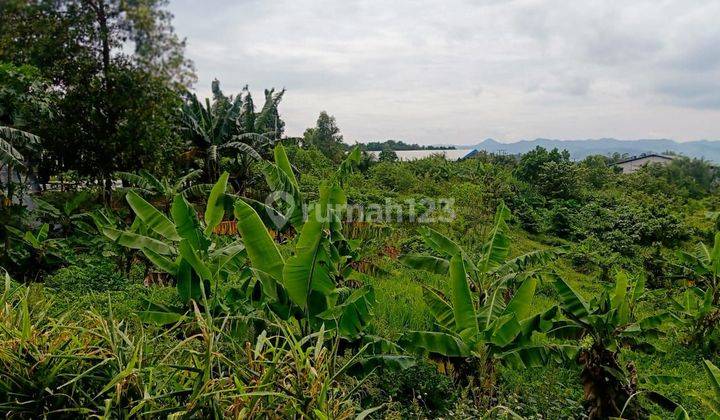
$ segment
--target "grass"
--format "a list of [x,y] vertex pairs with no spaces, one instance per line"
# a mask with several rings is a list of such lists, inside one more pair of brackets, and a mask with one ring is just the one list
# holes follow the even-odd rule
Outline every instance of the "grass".
[[370,283],[374,286],[377,303],[374,307],[375,318],[373,325],[378,335],[394,339],[404,332],[410,330],[428,330],[432,325],[432,317],[423,301],[422,292],[422,284],[437,285],[442,283],[442,277],[406,269],[397,262],[387,259],[383,268],[389,271],[391,275],[372,278]]

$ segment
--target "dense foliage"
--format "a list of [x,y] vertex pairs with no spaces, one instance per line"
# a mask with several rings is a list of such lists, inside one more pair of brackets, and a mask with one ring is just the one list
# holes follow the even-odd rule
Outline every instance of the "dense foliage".
[[[393,141],[352,147],[345,143],[336,119],[324,111],[301,138],[287,138],[279,109],[286,90],[265,89],[263,105],[257,107],[248,88],[226,95],[216,79],[208,99],[188,92],[195,77],[162,1],[69,0],[57,1],[9,1],[0,4],[0,268],[0,412],[11,418],[67,417],[362,418],[703,418],[719,414],[720,210],[717,169],[707,162],[678,157],[666,165],[651,165],[629,175],[614,170],[612,157],[591,156],[577,163],[565,151],[537,149],[518,157],[481,153],[455,163],[436,156],[401,163],[394,151],[415,146]],[[366,150],[381,150],[377,160]]]

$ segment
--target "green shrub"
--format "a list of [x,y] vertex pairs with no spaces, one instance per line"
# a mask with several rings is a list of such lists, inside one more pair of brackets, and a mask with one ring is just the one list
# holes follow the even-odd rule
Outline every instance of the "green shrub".
[[401,418],[437,418],[442,416],[456,404],[459,394],[452,382],[448,377],[438,372],[437,367],[430,363],[423,363],[404,370],[385,372],[374,376],[365,387],[368,398],[363,404],[371,407],[390,403],[390,410]]
[[386,162],[382,162],[372,167],[370,171],[371,176],[376,183],[382,188],[392,191],[403,192],[410,190],[418,182],[412,171],[402,164],[395,164]]
[[114,262],[101,256],[86,256],[79,259],[75,264],[59,269],[52,275],[48,277],[45,283],[47,287],[60,291],[66,291],[81,294],[97,292],[116,291],[125,290],[132,282],[125,277],[120,271]]

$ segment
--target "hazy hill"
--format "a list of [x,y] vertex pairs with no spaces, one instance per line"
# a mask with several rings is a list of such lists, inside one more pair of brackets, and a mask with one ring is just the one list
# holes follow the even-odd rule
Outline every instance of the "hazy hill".
[[596,154],[607,155],[618,153],[632,155],[638,155],[644,153],[661,153],[670,151],[691,157],[700,158],[720,163],[720,141],[712,141],[704,140],[688,142],[677,142],[673,140],[663,139],[621,140],[611,138],[580,140],[558,140],[538,138],[534,140],[525,140],[512,143],[502,143],[489,138],[473,147],[478,149],[496,153],[501,152],[511,154],[524,153],[540,146],[549,149],[555,148],[568,150],[573,159],[582,159],[587,156]]

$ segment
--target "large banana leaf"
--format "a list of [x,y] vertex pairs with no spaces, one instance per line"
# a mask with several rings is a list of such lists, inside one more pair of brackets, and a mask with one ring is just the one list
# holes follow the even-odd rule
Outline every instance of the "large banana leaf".
[[360,148],[357,146],[351,150],[347,156],[340,165],[334,176],[336,182],[341,186],[343,186],[355,167],[359,164],[361,155]]
[[441,293],[437,290],[428,286],[423,286],[423,296],[425,304],[427,305],[437,324],[447,330],[452,331],[456,331],[456,325],[452,307]]
[[279,169],[283,171],[292,184],[298,187],[298,183],[286,153],[285,149],[283,145],[279,143],[275,146],[274,151],[274,157],[275,163]]
[[480,325],[483,330],[487,330],[496,319],[504,313],[505,309],[505,304],[503,296],[503,292],[507,289],[502,285],[498,285],[490,291],[483,306],[479,311],[478,318]]
[[153,192],[152,185],[141,175],[130,172],[126,172],[118,171],[113,174],[115,178],[125,181],[129,184],[133,185],[135,188],[140,189],[148,193]]
[[523,320],[529,317],[530,313],[532,300],[534,295],[537,284],[537,278],[532,277],[525,280],[517,290],[510,301],[507,305],[504,312],[505,315],[510,314],[514,314],[518,320]]
[[557,257],[566,252],[561,248],[551,248],[549,249],[537,250],[515,257],[504,262],[488,272],[493,273],[520,272],[535,266],[541,266],[545,265],[549,262],[555,260]]
[[712,387],[713,392],[713,396],[702,398],[702,401],[707,408],[712,411],[713,416],[708,418],[716,419],[720,418],[720,369],[708,360],[704,360],[704,367]]
[[137,314],[139,318],[143,323],[156,325],[157,326],[164,326],[168,325],[175,324],[188,318],[183,314],[175,312],[166,311],[148,310],[143,311],[138,311]]
[[476,336],[478,332],[478,327],[474,305],[463,260],[461,255],[456,255],[451,258],[449,267],[451,292],[452,294],[451,299],[457,331],[462,334],[468,334],[472,336]]
[[445,259],[432,256],[413,254],[407,254],[409,255],[404,255],[399,258],[400,262],[409,267],[415,269],[422,270],[437,274],[447,274],[449,269],[449,262]]
[[262,271],[270,275],[279,281],[283,279],[283,268],[285,263],[280,253],[261,220],[253,208],[241,200],[237,200],[234,209],[238,230],[242,237],[244,244],[253,267]]
[[285,215],[274,208],[263,203],[262,202],[245,197],[236,197],[236,198],[244,201],[254,209],[266,226],[277,231],[281,231],[287,224],[288,220]]
[[159,268],[165,272],[173,276],[177,276],[178,267],[178,263],[150,249],[146,248],[142,248],[143,254],[154,264]]
[[176,227],[176,231],[180,237],[188,241],[194,249],[201,250],[207,250],[210,243],[203,233],[195,211],[183,196],[178,194],[174,197],[170,212]]
[[556,321],[551,329],[547,331],[547,336],[563,339],[578,339],[584,336],[586,332],[586,330],[583,326],[578,324],[573,321],[567,320],[559,320],[561,321]]
[[316,207],[310,215],[301,232],[296,246],[295,255],[289,258],[285,264],[283,271],[283,284],[291,300],[306,311],[308,307],[308,300],[311,289],[327,295],[335,286],[329,271],[329,264],[323,260],[323,250],[321,244],[323,237],[323,230],[327,225],[327,221],[323,224],[316,215],[318,210]]
[[508,314],[496,319],[489,330],[485,332],[486,334],[486,340],[499,347],[505,347],[512,343],[518,335],[522,332],[522,328],[515,314]]
[[117,229],[109,227],[100,227],[100,230],[106,237],[122,246],[133,249],[141,250],[148,249],[162,255],[171,255],[176,253],[175,248],[163,242],[156,239],[126,231],[121,231]]
[[372,318],[372,308],[375,302],[375,297],[373,289],[369,284],[352,292],[352,294],[340,304],[318,315],[319,318],[329,320],[335,320],[340,336],[351,340],[359,338]]
[[564,279],[556,275],[554,277],[554,283],[559,295],[561,308],[569,315],[578,320],[583,322],[587,322],[589,313],[588,305],[567,283]]
[[167,184],[165,184],[145,169],[140,169],[139,173],[145,180],[145,181],[150,188],[150,190],[155,192],[159,194],[165,194],[169,193],[169,189]]
[[549,331],[554,325],[553,321],[556,317],[558,313],[558,306],[553,306],[545,311],[521,320],[520,323],[522,330],[521,334],[524,343],[529,342],[532,337],[532,333],[536,331],[545,332]]
[[126,196],[127,201],[134,212],[147,227],[164,237],[173,241],[178,241],[181,239],[176,230],[174,223],[153,206],[133,191],[129,191]]
[[192,299],[198,301],[202,298],[202,291],[200,281],[197,277],[193,276],[193,270],[189,262],[184,259],[181,259],[177,271],[177,288],[179,296],[183,302],[187,303]]
[[611,302],[611,308],[616,309],[620,308],[622,304],[626,301],[627,291],[629,283],[629,278],[626,272],[619,271],[616,275],[616,279],[615,290]]
[[451,334],[440,332],[416,331],[411,331],[402,335],[399,341],[400,345],[405,348],[441,355],[447,357],[466,357],[470,355],[470,348],[465,344],[461,338]]
[[179,243],[179,251],[183,261],[189,263],[200,279],[209,281],[214,280],[210,269],[192,247],[192,246],[188,240],[184,239]]
[[229,175],[228,172],[224,172],[213,187],[208,198],[204,217],[206,226],[205,231],[205,235],[210,235],[215,227],[222,221],[225,211],[225,206],[224,199]]
[[289,220],[292,226],[299,230],[302,226],[304,220],[302,195],[293,180],[278,166],[268,162],[264,164],[262,170],[266,180],[270,188],[277,197],[276,202],[279,202],[277,207],[280,208],[285,219]]
[[319,189],[319,205],[322,211],[322,215],[326,215],[327,206],[329,205],[336,209],[340,206],[347,204],[347,198],[344,190],[338,183],[322,184]]
[[236,242],[217,249],[216,249],[210,254],[210,258],[214,261],[214,266],[215,276],[228,265],[228,270],[236,271],[240,271],[245,260],[244,256],[246,255],[244,243]]
[[236,152],[240,152],[250,157],[254,160],[259,161],[263,159],[258,152],[251,146],[247,144],[240,141],[233,141],[222,144],[219,149],[232,149],[236,151]]
[[652,333],[656,334],[660,332],[660,328],[666,324],[680,322],[679,318],[675,315],[669,312],[662,312],[648,316],[640,320],[626,328],[630,328],[637,325],[644,334]]
[[174,191],[179,192],[182,188],[186,184],[196,180],[203,174],[203,170],[199,169],[195,169],[180,177],[176,179],[173,188]]
[[7,164],[17,167],[21,168],[25,166],[23,162],[23,158],[22,154],[15,149],[10,143],[0,138],[0,163]]
[[435,251],[449,257],[463,254],[462,250],[459,245],[442,234],[431,228],[425,226],[420,228],[419,230],[426,244]]
[[501,360],[503,364],[518,369],[522,369],[545,366],[548,362],[550,352],[547,346],[541,345],[535,346],[524,346],[513,349],[498,355],[497,358]]
[[720,232],[716,232],[714,239],[714,244],[709,256],[710,264],[711,271],[714,277],[720,276]]
[[510,245],[510,240],[507,234],[507,227],[506,220],[510,215],[510,210],[501,202],[496,211],[495,219],[493,228],[487,242],[483,247],[482,256],[477,265],[479,270],[484,274],[495,268],[503,264],[509,253]]
[[5,126],[0,126],[0,162],[19,167],[24,167],[23,161],[24,159],[22,155],[12,145],[25,144],[35,145],[39,143],[40,138],[28,132]]

